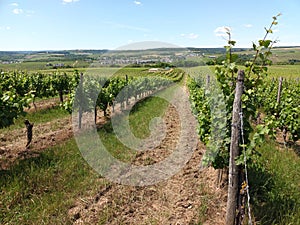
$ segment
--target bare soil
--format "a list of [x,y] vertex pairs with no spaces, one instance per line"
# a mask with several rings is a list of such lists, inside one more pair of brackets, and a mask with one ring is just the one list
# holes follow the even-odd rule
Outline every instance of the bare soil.
[[55,107],[55,106],[59,105],[59,98],[55,97],[56,98],[52,98],[40,100],[34,103],[35,104],[31,103],[27,109],[24,110],[27,112],[34,112],[40,110],[50,109]]
[[11,165],[17,160],[21,160],[25,158],[32,157],[38,155],[42,151],[52,146],[54,146],[72,137],[73,135],[71,121],[71,117],[67,117],[62,119],[57,119],[53,121],[36,125],[34,125],[33,130],[33,138],[31,143],[28,149],[25,147],[27,142],[27,137],[25,125],[24,124],[24,128],[12,130],[0,135],[0,169],[7,169]]
[[[226,199],[226,193],[225,188],[218,188],[217,182],[218,172],[211,168],[207,168],[200,170],[199,165],[205,148],[202,144],[198,143],[197,148],[194,152],[192,157],[180,172],[169,179],[155,185],[141,187],[127,186],[111,183],[103,189],[98,190],[96,195],[78,199],[76,203],[69,211],[69,217],[77,224],[145,224],[197,224],[200,220],[204,224],[224,224],[225,219]],[[133,162],[136,165],[147,165],[159,162],[169,155],[176,146],[176,139],[179,135],[180,130],[180,126],[178,122],[178,114],[174,108],[170,107],[167,111],[164,119],[167,126],[167,135],[160,145],[156,148],[150,151],[144,151],[138,154]]]

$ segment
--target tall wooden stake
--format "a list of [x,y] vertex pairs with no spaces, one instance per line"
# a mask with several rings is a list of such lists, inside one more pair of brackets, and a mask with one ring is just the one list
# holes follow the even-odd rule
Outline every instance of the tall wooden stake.
[[279,79],[278,91],[277,96],[277,103],[280,104],[280,99],[281,95],[282,87],[283,78],[281,76]]
[[206,78],[206,89],[209,89],[210,83],[210,75],[208,74]]
[[236,217],[236,212],[238,204],[237,200],[239,187],[238,188],[239,180],[239,168],[235,162],[235,158],[239,156],[240,152],[239,149],[240,127],[240,123],[241,101],[241,97],[243,93],[243,89],[244,79],[245,75],[243,70],[238,71],[238,75],[235,92],[235,96],[233,106],[232,124],[231,133],[230,155],[229,164],[229,173],[228,196],[227,202],[226,221],[226,225],[235,225]]
[[80,84],[79,89],[80,87],[79,92],[80,92],[79,95],[79,104],[78,119],[78,124],[79,122],[78,126],[80,130],[82,126],[82,117],[83,111],[82,107],[83,101],[83,73],[80,73],[80,81],[79,86]]

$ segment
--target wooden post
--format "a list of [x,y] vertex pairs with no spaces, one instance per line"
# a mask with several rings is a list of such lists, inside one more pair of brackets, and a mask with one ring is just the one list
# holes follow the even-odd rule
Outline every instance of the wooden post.
[[210,84],[210,76],[211,75],[207,74],[206,81],[206,88],[208,91]]
[[277,98],[277,103],[280,104],[280,99],[281,95],[282,87],[283,78],[281,76],[279,79],[278,91]]
[[27,132],[27,140],[26,149],[28,149],[30,144],[32,140],[32,134],[33,134],[32,132],[34,124],[35,123],[30,123],[29,120],[26,119],[24,123],[25,123],[26,128]]
[[[282,89],[283,77],[280,77],[279,79],[278,90],[277,97],[277,101],[278,105],[280,105],[281,95]],[[286,125],[283,129],[283,134],[282,134],[284,141],[284,145],[286,148],[286,140],[287,134],[287,130]],[[277,112],[276,118],[279,118],[279,113]]]
[[239,150],[240,128],[240,123],[241,101],[241,97],[243,93],[244,75],[245,77],[244,70],[239,70],[238,75],[235,92],[235,96],[233,106],[232,124],[231,133],[230,155],[229,164],[229,173],[228,196],[227,202],[226,219],[226,225],[235,225],[236,217],[236,211],[238,206],[238,202],[237,200],[239,188],[239,168],[235,162],[235,158],[239,156],[240,152]]
[[94,122],[96,126],[97,123],[97,105],[95,105],[94,112]]
[[82,126],[82,115],[83,111],[82,107],[83,101],[83,73],[80,73],[80,77],[79,90],[80,94],[79,92],[79,104],[78,119],[79,124],[78,126],[80,130]]
[[63,90],[59,90],[59,93],[60,103],[63,103],[64,99],[63,101]]

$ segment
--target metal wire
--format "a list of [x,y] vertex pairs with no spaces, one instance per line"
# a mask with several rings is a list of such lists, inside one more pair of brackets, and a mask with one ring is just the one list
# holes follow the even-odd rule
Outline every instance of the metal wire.
[[245,146],[244,133],[243,114],[242,107],[241,108],[240,117],[241,131],[242,145],[244,157],[244,165],[245,171],[246,187],[247,199],[248,217],[249,218],[248,223],[250,225],[252,225],[252,219],[251,214],[250,201],[249,184],[248,178],[247,163],[246,150]]

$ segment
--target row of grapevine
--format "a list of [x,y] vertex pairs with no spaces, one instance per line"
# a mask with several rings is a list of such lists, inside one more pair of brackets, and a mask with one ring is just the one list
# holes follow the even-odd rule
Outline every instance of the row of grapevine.
[[96,120],[97,114],[97,108],[99,108],[103,111],[105,116],[107,116],[107,107],[112,106],[113,111],[115,105],[119,103],[122,111],[129,102],[133,97],[135,100],[145,97],[154,92],[167,87],[176,81],[180,81],[183,77],[183,73],[178,73],[167,75],[163,73],[157,73],[156,75],[142,76],[136,76],[136,75],[128,77],[126,73],[124,77],[119,76],[113,77],[108,79],[104,77],[94,76],[88,75],[82,76],[81,80],[82,84],[78,86],[77,90],[70,94],[69,101],[64,104],[65,108],[70,112],[75,110],[79,112],[79,118],[83,112],[90,112],[94,110]]
[[50,97],[59,96],[62,103],[63,101],[63,94],[70,93],[72,89],[77,86],[79,75],[77,70],[71,75],[64,73],[55,72],[50,74],[44,74],[40,72],[34,73],[30,73],[22,71],[1,71],[0,74],[0,128],[8,126],[13,123],[14,119],[18,117],[19,115],[24,114],[24,108],[29,106],[30,102],[35,102],[36,98],[46,98]]
[[[208,147],[204,157],[204,164],[208,163],[216,168],[228,168],[228,190],[226,216],[226,224],[244,224],[246,208],[248,212],[248,222],[252,225],[252,215],[251,211],[248,172],[249,167],[253,168],[260,167],[260,155],[257,151],[257,146],[262,144],[266,135],[271,134],[275,137],[276,132],[279,128],[283,133],[285,143],[287,135],[294,141],[299,139],[300,131],[299,127],[300,121],[300,86],[299,81],[291,80],[285,80],[281,86],[282,88],[281,92],[276,82],[265,79],[268,75],[268,70],[271,63],[270,59],[272,46],[276,42],[267,39],[268,35],[273,32],[272,27],[278,24],[277,19],[281,14],[275,15],[269,29],[265,29],[266,33],[263,39],[253,44],[254,58],[244,64],[244,70],[239,70],[236,63],[232,50],[236,42],[231,39],[231,34],[229,28],[226,32],[228,36],[226,51],[226,57],[221,66],[215,67],[215,79],[212,83],[208,78],[206,82],[200,74],[200,79],[190,79],[189,83],[190,97],[194,111],[199,123],[198,133],[200,138]],[[263,115],[263,122],[256,126],[254,119],[259,115]],[[191,77],[197,78],[197,74],[190,73]],[[215,110],[217,105],[220,110]],[[219,132],[216,139],[216,131]],[[221,102],[225,102],[223,107]]]
[[[37,98],[46,98],[58,96],[63,107],[71,113],[73,107],[74,99],[76,99],[76,86],[77,88],[81,77],[76,69],[73,74],[55,72],[48,74],[40,72],[32,73],[21,71],[0,71],[0,128],[11,125],[18,116],[24,114],[24,110],[32,101],[34,106]],[[96,74],[85,75],[83,86],[85,93],[81,96],[85,98],[83,109],[87,110],[86,108],[91,105],[95,105],[105,112],[109,105],[113,106],[116,103],[120,102],[122,107],[131,97],[135,97],[160,88],[174,82],[181,80],[183,75],[177,71],[169,74],[162,72],[149,76],[138,76],[142,72],[138,70],[132,70],[129,78],[127,74],[120,76],[120,73],[108,80],[105,75],[96,71]],[[64,95],[69,94],[67,101],[64,101]],[[130,73],[130,68],[125,71]],[[94,100],[95,102],[90,102]]]
[[260,86],[257,96],[257,101],[259,105],[262,109],[264,117],[263,122],[268,125],[268,129],[269,128],[273,135],[275,135],[277,131],[281,131],[283,135],[284,142],[287,142],[287,136],[289,136],[289,140],[296,141],[300,139],[300,84],[299,79],[284,79],[282,83],[281,89],[279,92],[278,90],[280,86],[276,79],[268,79],[270,80],[265,80],[264,84]]
[[[295,79],[285,79],[282,84],[282,88],[280,96],[280,102],[277,101],[279,85],[277,79],[265,79],[255,92],[244,93],[243,100],[245,102],[243,107],[246,108],[249,100],[249,95],[251,95],[253,100],[252,103],[255,107],[249,110],[256,111],[256,115],[263,117],[262,121],[263,125],[256,128],[257,132],[266,133],[273,137],[280,131],[283,136],[284,142],[287,142],[287,137],[294,142],[300,139],[300,82]],[[226,107],[227,107],[223,116],[228,117],[224,119],[224,122],[227,118],[227,127],[231,127],[229,123],[231,115],[230,113],[233,99],[232,92],[229,92],[228,86],[223,86],[221,79],[217,80],[221,83],[217,86],[212,80],[208,87],[207,85],[208,79],[213,79],[208,76],[203,76],[200,71],[198,77],[193,74],[193,78],[189,77],[188,88],[189,86],[191,104],[198,122],[198,131],[199,139],[207,145],[210,146],[212,135],[212,123],[215,112],[213,111],[216,106],[213,102],[212,96],[219,96],[211,90],[223,89],[223,100],[220,97],[219,101],[226,101]],[[228,150],[230,133],[228,129],[227,129],[223,145],[223,147],[219,148],[218,153],[211,153],[214,158],[214,161],[212,157],[208,158],[208,162],[212,162],[216,168],[224,166],[228,160]]]
[[223,85],[219,85],[220,80],[215,80],[214,77],[210,77],[209,75],[205,76],[200,72],[198,76],[194,73],[188,77],[188,85],[190,96],[190,100],[193,112],[198,122],[198,135],[200,140],[206,145],[208,150],[202,159],[203,166],[211,165],[215,168],[224,168],[228,163],[229,156],[228,151],[230,143],[230,129],[226,129],[230,127],[231,115],[232,105],[233,95],[224,96],[224,93],[229,86]]

